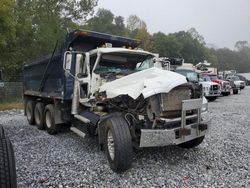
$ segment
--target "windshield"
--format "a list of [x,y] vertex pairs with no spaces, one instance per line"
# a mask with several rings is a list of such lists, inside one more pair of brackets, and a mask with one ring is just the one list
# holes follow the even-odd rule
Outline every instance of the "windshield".
[[201,77],[200,75],[201,80],[206,82],[211,81],[210,77],[206,75],[202,75]]
[[210,79],[213,80],[218,80],[218,79],[217,75],[210,75]]
[[233,79],[231,80],[235,81],[239,81],[240,80],[239,77],[235,76],[231,78]]
[[199,81],[198,76],[199,75],[195,72],[190,70],[178,70],[177,68],[176,72],[183,75],[184,76],[188,79],[188,81],[194,82],[198,82]]
[[154,56],[149,54],[123,53],[118,52],[120,53],[114,52],[116,53],[107,53],[102,55],[100,60],[95,69],[94,72],[98,74],[107,74],[112,73],[119,74],[129,74],[134,72],[139,71],[153,67],[154,67],[154,62],[153,60]]

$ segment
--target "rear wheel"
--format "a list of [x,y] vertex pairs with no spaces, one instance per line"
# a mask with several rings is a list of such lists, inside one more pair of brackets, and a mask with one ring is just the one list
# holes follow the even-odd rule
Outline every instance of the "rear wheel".
[[238,89],[234,89],[233,92],[233,94],[238,94]]
[[9,139],[7,138],[0,138],[0,187],[7,188],[13,188],[17,187],[16,178],[16,174],[15,159],[14,154],[13,147]]
[[201,144],[203,141],[205,137],[206,136],[202,136],[202,137],[197,138],[184,143],[178,145],[179,147],[184,148],[193,148]]
[[126,170],[131,166],[132,160],[132,140],[129,128],[125,120],[121,117],[117,116],[118,117],[113,117],[108,120],[107,121],[105,135],[106,140],[106,144],[105,144],[107,156],[111,169],[116,172],[120,172]]
[[230,92],[222,92],[221,94],[224,96],[226,96],[230,95]]
[[35,101],[31,100],[28,100],[26,104],[26,105],[25,109],[28,122],[30,125],[34,125],[35,124],[34,111],[35,105]]
[[58,130],[58,128],[56,124],[55,123],[55,119],[54,106],[51,104],[50,104],[46,106],[45,109],[45,127],[48,133],[54,135],[52,134],[56,134]]
[[39,102],[40,103],[37,103],[35,107],[34,114],[35,123],[38,129],[42,129],[40,130],[44,129],[45,113],[44,115],[45,105],[43,103]]
[[218,98],[215,96],[211,97],[207,97],[208,101],[214,101]]

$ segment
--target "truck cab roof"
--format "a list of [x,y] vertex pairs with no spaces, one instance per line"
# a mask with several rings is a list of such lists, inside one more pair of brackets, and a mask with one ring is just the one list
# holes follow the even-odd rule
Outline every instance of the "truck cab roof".
[[130,53],[137,54],[146,55],[153,56],[154,58],[155,54],[142,50],[136,49],[132,49],[134,50],[125,48],[113,47],[115,48],[99,48],[92,50],[88,53],[93,54],[100,52],[98,53],[120,53],[118,52],[123,53]]

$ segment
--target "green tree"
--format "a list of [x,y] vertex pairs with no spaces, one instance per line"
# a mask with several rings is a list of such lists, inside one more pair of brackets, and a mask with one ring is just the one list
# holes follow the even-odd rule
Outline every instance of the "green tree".
[[16,36],[15,38],[16,27],[16,23],[15,18],[13,14],[15,6],[15,2],[12,0],[1,0],[0,3],[0,49],[1,53],[0,60],[0,68],[4,68],[4,72],[8,72],[10,70],[16,69],[16,64],[14,63],[15,59],[14,57],[16,52],[13,47],[15,47],[15,42]]
[[14,5],[15,5],[13,0],[1,0],[0,5],[0,48],[3,48],[7,46],[8,44],[8,42],[13,41],[15,37],[15,24],[16,26],[15,20],[13,14],[14,9]]
[[124,18],[121,16],[119,16],[115,17],[113,13],[109,10],[105,9],[98,9],[98,10],[94,17],[90,18],[87,22],[87,24],[83,27],[86,29],[87,29],[100,32],[107,33],[111,34],[124,36],[126,34],[126,30],[124,22]]
[[172,35],[167,35],[163,33],[159,32],[154,34],[153,33],[152,39],[154,43],[154,52],[159,54],[160,56],[165,57],[180,57],[182,56],[180,50],[181,52],[182,46],[182,44],[178,42],[176,38]]
[[236,51],[237,49],[239,51],[244,49],[245,48],[249,48],[250,47],[250,43],[249,45],[248,41],[237,41],[235,44]]
[[148,33],[147,28],[139,28],[141,29],[136,29],[137,33],[136,31],[136,35],[135,38],[141,41],[140,47],[144,50],[148,51],[152,51],[153,49],[153,42],[151,38],[151,35]]
[[[23,62],[44,55],[49,54],[53,51],[56,41],[64,37],[66,32],[66,28],[79,25],[78,23],[86,19],[86,16],[93,13],[93,9],[97,4],[97,0],[74,0],[70,1],[62,0],[31,0],[20,0],[16,1],[12,0],[2,0],[0,5],[0,47],[1,53],[0,62],[5,70],[5,75],[14,74],[20,72]],[[2,46],[8,44],[8,47]],[[1,35],[3,32],[5,36]]]
[[131,32],[137,29],[145,28],[147,27],[145,22],[138,17],[139,16],[134,15],[130,15],[127,20],[127,26],[128,30],[132,31]]
[[175,37],[178,42],[182,44],[182,48],[180,52],[181,56],[185,59],[185,62],[191,63],[195,64],[202,61],[206,58],[206,48],[204,44],[202,43],[189,32],[183,31],[181,31],[176,33],[170,34],[170,36]]

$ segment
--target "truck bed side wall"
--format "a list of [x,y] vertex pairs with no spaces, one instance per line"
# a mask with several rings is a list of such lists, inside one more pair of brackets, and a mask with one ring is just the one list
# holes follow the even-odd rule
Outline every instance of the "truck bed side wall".
[[47,70],[46,74],[44,75],[45,70],[47,65],[49,61],[49,59],[39,62],[35,64],[25,66],[24,69],[24,92],[29,91],[31,91],[40,92],[40,88],[43,77],[45,75],[45,79],[44,86],[41,92],[45,93],[49,94],[51,93],[56,94],[59,96],[57,97],[62,97],[63,85],[63,67],[61,57],[59,54],[58,56],[54,57]]

